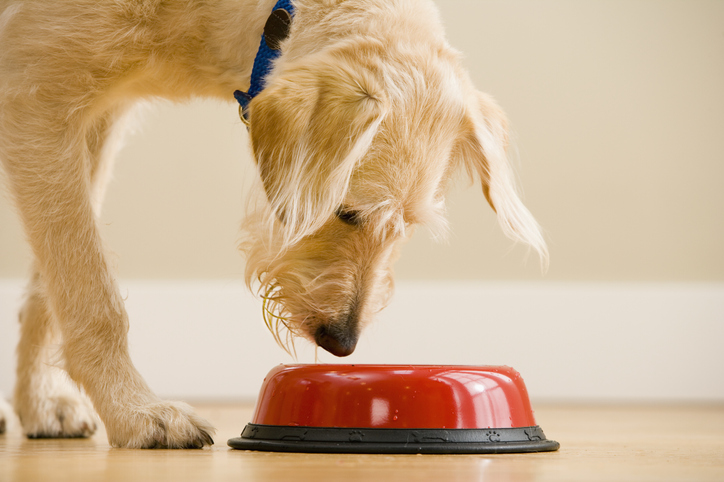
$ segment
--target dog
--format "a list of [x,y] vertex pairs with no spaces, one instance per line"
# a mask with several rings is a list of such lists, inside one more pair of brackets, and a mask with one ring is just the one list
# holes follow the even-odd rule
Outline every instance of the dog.
[[33,273],[21,318],[14,408],[28,437],[88,437],[96,430],[98,413],[112,446],[136,448],[196,448],[212,444],[213,428],[184,403],[159,400],[130,361],[127,344],[128,316],[96,224],[113,161],[138,102],[156,97],[179,101],[201,96],[233,101],[233,92],[251,87],[255,59],[267,35],[278,41],[261,89],[242,109],[265,200],[245,220],[242,248],[247,260],[246,279],[264,298],[264,318],[281,344],[300,336],[340,357],[352,354],[362,329],[387,302],[393,288],[392,266],[400,247],[417,226],[424,225],[442,237],[446,232],[444,194],[452,176],[461,169],[479,182],[506,235],[533,248],[546,263],[547,248],[539,226],[519,198],[506,152],[509,143],[506,116],[493,99],[475,88],[457,53],[447,42],[432,0],[293,0],[280,25],[276,0],[0,0],[0,154],[8,184],[34,255]]

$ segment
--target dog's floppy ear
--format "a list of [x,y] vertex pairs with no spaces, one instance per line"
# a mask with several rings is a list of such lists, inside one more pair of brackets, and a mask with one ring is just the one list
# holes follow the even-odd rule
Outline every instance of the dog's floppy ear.
[[367,151],[386,113],[387,105],[385,94],[373,70],[356,60],[354,56],[341,48],[307,57],[290,65],[285,65],[272,77],[264,91],[252,101],[250,108],[250,132],[252,144],[259,171],[270,205],[283,224],[282,229],[286,243],[291,244],[316,231],[335,213],[347,192],[352,172]]
[[501,109],[491,97],[476,90],[468,107],[463,136],[460,146],[460,156],[465,167],[471,178],[479,177],[486,199],[497,214],[499,223],[504,233],[512,239],[526,243],[538,252],[543,268],[547,268],[548,258],[548,250],[539,226],[531,214],[521,201],[516,190],[514,175],[507,157],[507,150],[509,141],[507,118]]

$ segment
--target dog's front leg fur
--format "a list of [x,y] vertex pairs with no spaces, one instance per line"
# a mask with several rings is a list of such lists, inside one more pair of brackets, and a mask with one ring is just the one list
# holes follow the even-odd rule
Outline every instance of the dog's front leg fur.
[[[199,447],[213,442],[208,434],[214,431],[209,424],[199,418],[184,404],[161,401],[152,393],[131,362],[127,346],[128,320],[119,291],[109,269],[103,245],[99,235],[92,203],[91,177],[93,164],[87,130],[64,112],[55,112],[43,121],[44,132],[33,131],[38,126],[26,119],[15,123],[9,137],[17,140],[24,138],[33,142],[16,142],[5,153],[4,159],[20,213],[34,253],[50,309],[58,322],[63,339],[63,352],[67,373],[85,388],[106,427],[112,445],[131,447]],[[10,105],[10,112],[5,113],[6,119],[19,110]],[[11,130],[9,124],[5,124],[6,131]]]
[[273,1],[163,2],[28,1],[10,4],[0,0],[0,155],[35,258],[36,281],[23,315],[23,334],[20,345],[16,405],[28,435],[83,436],[93,431],[92,416],[80,393],[61,382],[61,371],[44,363],[55,325],[62,340],[62,363],[69,376],[85,390],[106,428],[111,445],[126,447],[198,447],[211,443],[212,428],[185,404],[162,401],[153,394],[131,362],[127,345],[128,320],[119,291],[109,267],[96,223],[108,166],[108,136],[112,136],[121,113],[138,98],[157,96],[178,99],[196,95],[230,98],[232,91],[247,82],[259,36]]
[[90,403],[73,384],[64,370],[58,365],[62,364],[60,332],[48,310],[39,277],[36,272],[31,283],[28,297],[20,314],[21,332],[17,351],[18,361],[14,405],[26,435],[31,438],[58,437],[88,437],[96,430],[96,416]]

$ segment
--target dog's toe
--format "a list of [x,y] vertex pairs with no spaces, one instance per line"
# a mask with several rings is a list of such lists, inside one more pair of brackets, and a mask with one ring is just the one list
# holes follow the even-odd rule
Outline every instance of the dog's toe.
[[4,399],[0,397],[0,434],[4,434],[8,429],[13,415],[12,413],[12,409],[8,403]]
[[97,428],[97,417],[89,401],[84,396],[60,395],[43,400],[33,407],[23,407],[19,412],[24,431],[28,438],[86,438],[92,436]]
[[216,431],[207,421],[197,416],[189,405],[179,402],[168,402],[164,401],[149,404],[133,412],[128,420],[122,422],[118,425],[107,425],[109,441],[113,446],[132,448],[166,448],[171,449],[194,448],[202,448],[213,443],[212,434]]

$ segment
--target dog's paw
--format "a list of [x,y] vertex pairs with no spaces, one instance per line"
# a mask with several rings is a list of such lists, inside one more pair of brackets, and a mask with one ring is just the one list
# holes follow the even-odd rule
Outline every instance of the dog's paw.
[[10,427],[13,415],[12,407],[0,396],[0,434],[4,434]]
[[97,417],[91,404],[87,398],[80,393],[76,394],[72,393],[55,395],[45,398],[33,401],[33,403],[16,404],[16,409],[25,433],[28,438],[83,438],[90,437],[97,430]]
[[125,412],[126,416],[113,422],[106,421],[106,427],[110,444],[117,447],[136,448],[201,448],[214,443],[212,436],[216,431],[207,421],[197,416],[189,405],[181,402],[159,401],[131,409]]

